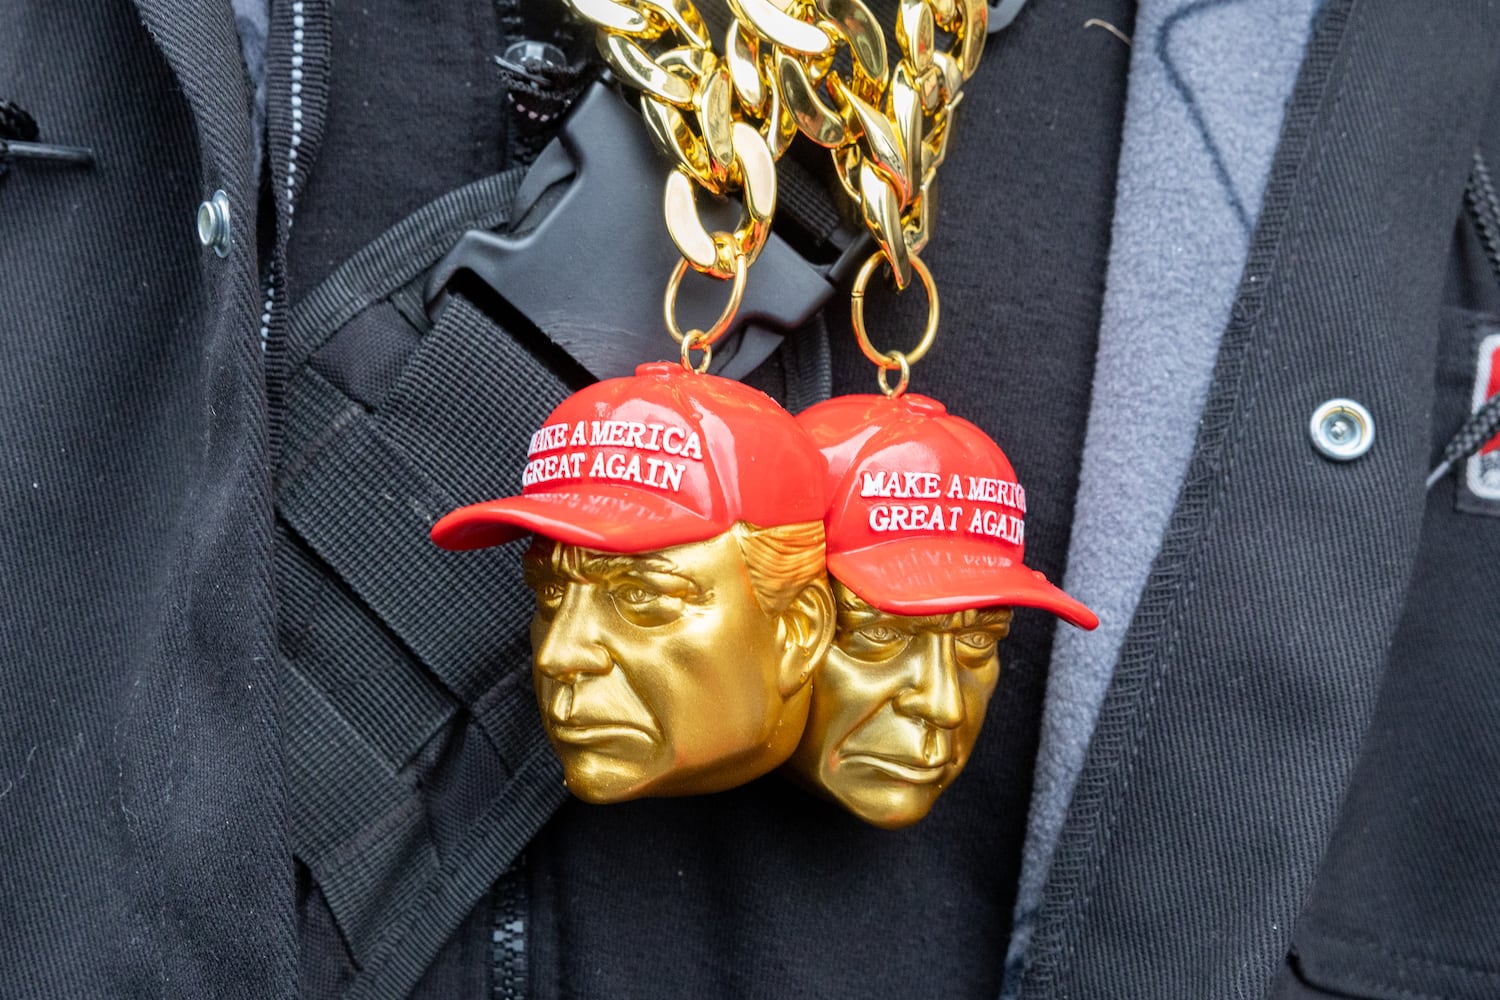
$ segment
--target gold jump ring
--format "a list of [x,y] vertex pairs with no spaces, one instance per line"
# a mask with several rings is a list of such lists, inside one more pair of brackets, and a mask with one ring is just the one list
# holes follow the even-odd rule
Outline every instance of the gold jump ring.
[[[870,341],[864,318],[864,296],[866,287],[873,273],[886,258],[882,251],[877,251],[868,258],[857,273],[851,293],[851,319],[861,349],[867,359],[881,367],[883,385],[883,372],[904,368],[921,360],[934,342],[938,326],[940,309],[938,293],[928,268],[914,253],[909,258],[913,271],[917,274],[927,292],[929,302],[928,317],[921,339],[916,347],[903,355],[895,351],[884,353],[877,351]],[[900,383],[904,387],[907,379],[904,375]],[[898,356],[904,360],[900,363],[892,359]]]
[[[705,348],[717,341],[730,326],[743,299],[748,271],[748,265],[744,253],[737,253],[734,258],[735,263],[729,300],[716,322],[705,330],[696,331],[702,336],[696,346]],[[686,259],[679,259],[665,289],[663,316],[668,330],[677,342],[686,343],[687,337],[679,327],[675,314],[677,296],[681,281],[690,266]]]
[[900,351],[891,351],[886,358],[895,360],[895,368],[899,368],[900,376],[897,384],[893,389],[888,385],[887,376],[888,368],[883,365],[877,369],[877,381],[883,394],[892,398],[898,397],[906,391],[910,380],[910,368],[908,358]]

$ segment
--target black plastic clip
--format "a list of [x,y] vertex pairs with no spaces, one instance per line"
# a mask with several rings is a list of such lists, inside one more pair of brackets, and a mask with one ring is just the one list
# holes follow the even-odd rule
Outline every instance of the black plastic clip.
[[[519,189],[511,216],[522,223],[523,236],[474,230],[466,233],[430,274],[425,293],[429,314],[436,313],[451,283],[471,275],[599,379],[630,374],[638,363],[676,357],[662,319],[662,291],[680,257],[666,228],[661,199],[670,163],[656,151],[638,114],[608,87],[597,82],[584,94],[554,140],[536,160]],[[866,244],[856,238],[831,266],[815,266],[773,231],[749,274],[743,303],[729,332],[714,346],[714,372],[736,378],[749,373],[775,350],[784,334],[801,326],[831,297],[836,279]],[[728,292],[722,283],[689,275],[678,296],[679,317],[716,316]],[[530,228],[527,214],[545,209],[545,196],[566,181],[567,187],[536,226]]]

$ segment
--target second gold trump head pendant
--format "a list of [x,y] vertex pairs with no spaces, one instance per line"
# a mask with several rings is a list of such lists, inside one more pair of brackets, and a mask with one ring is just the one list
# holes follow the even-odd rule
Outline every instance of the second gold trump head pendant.
[[799,778],[869,823],[888,828],[907,826],[923,818],[964,767],[975,745],[1001,671],[998,644],[1008,631],[1014,606],[1041,608],[1085,629],[1098,625],[1092,612],[1023,564],[1025,493],[1000,448],[981,429],[926,396],[842,396],[812,407],[797,417],[828,459],[830,507],[827,516],[827,561],[837,606],[837,634],[817,673],[807,730],[790,766]]
[[574,795],[593,802],[720,791],[746,782],[784,763],[799,741],[808,714],[811,673],[832,640],[835,613],[824,565],[824,462],[804,430],[771,398],[738,383],[664,363],[641,366],[633,377],[606,380],[577,392],[559,405],[532,439],[520,495],[459,508],[437,523],[432,538],[447,549],[473,549],[533,534],[524,572],[538,602],[531,628],[534,683],[542,720]]

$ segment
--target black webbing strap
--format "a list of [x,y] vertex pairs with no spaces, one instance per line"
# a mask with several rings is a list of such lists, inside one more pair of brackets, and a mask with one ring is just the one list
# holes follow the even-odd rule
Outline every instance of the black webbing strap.
[[[563,383],[468,301],[455,296],[435,327],[422,341],[380,413],[346,412],[281,481],[277,507],[287,523],[459,700],[470,704],[492,685],[498,667],[527,660],[525,629],[533,602],[522,582],[515,545],[471,553],[450,553],[436,547],[427,536],[432,523],[457,506],[511,492],[518,483],[530,435],[568,392]],[[297,376],[299,396],[338,392],[308,369]]]
[[[524,756],[513,758],[510,776],[489,791],[487,804],[454,843],[441,852],[433,838],[430,817],[411,772],[394,772],[299,670],[292,666],[282,670],[283,710],[288,730],[297,735],[288,745],[288,776],[297,854],[313,873],[360,969],[346,997],[405,997],[460,923],[566,796],[555,760],[542,739]],[[536,724],[528,683],[519,690],[511,684],[511,705],[525,704]]]
[[832,395],[832,363],[828,329],[824,313],[820,311],[803,327],[785,339],[778,352],[783,369],[786,374],[784,406],[795,415],[815,403],[827,400]]
[[519,168],[478,181],[452,192],[416,211],[350,258],[298,305],[289,319],[287,370],[297,371],[330,335],[361,311],[426,273],[469,229],[500,229],[509,218],[510,208],[525,171]]
[[[392,636],[373,621],[348,590],[282,529],[278,533],[275,555],[276,583],[281,612],[278,616],[278,648],[283,662],[300,675],[350,728],[361,735],[390,772],[405,767],[435,732],[452,719],[458,705],[431,677],[417,667]],[[320,733],[308,737],[316,753]],[[293,733],[299,740],[306,735],[299,730]]]
[[[566,796],[556,764],[544,740],[534,740],[528,753],[510,758],[511,774],[489,792],[487,804],[453,844],[441,852],[433,838],[429,814],[411,773],[394,771],[295,665],[282,670],[283,709],[289,733],[288,774],[296,852],[313,873],[360,969],[346,997],[399,997],[407,994],[456,928]],[[498,701],[514,706],[524,705],[537,729],[528,685],[504,685],[511,696]]]
[[789,220],[803,231],[815,247],[833,248],[845,234],[841,229],[844,225],[835,196],[843,193],[834,191],[828,179],[820,178],[794,156],[787,155],[778,163],[777,204],[777,218],[784,222]]
[[423,808],[410,777],[399,773],[430,736],[454,715],[456,707],[355,604],[351,596],[283,528],[277,540],[275,568],[279,599],[278,646],[281,653],[280,683],[286,733],[289,800],[295,853],[315,874],[332,911],[357,957],[367,953],[385,928],[381,917],[404,909],[391,903],[409,896],[437,871],[437,853],[427,837]]
[[440,864],[436,847],[429,837],[424,806],[411,778],[398,773],[329,702],[324,692],[294,664],[284,664],[281,674],[283,713],[288,733],[287,774],[295,853],[314,875],[357,963],[364,965],[379,954],[380,944],[404,918],[424,886],[439,879]]
[[[312,871],[363,972],[358,981],[409,989],[448,936],[566,794],[535,714],[529,679],[525,632],[532,606],[513,551],[448,554],[426,537],[432,521],[460,503],[491,496],[518,479],[528,435],[565,391],[557,380],[467,302],[456,297],[413,356],[380,415],[339,402],[337,390],[307,367],[295,379],[298,412],[332,418],[285,471],[278,494],[278,512],[307,548],[338,577],[316,592],[306,578],[316,564],[295,558],[290,538],[282,548],[280,579],[304,579],[285,596],[301,601],[315,627],[284,641],[294,849]],[[433,843],[426,806],[405,764],[433,726],[447,721],[459,703],[469,710],[505,766],[504,782],[487,792],[487,804],[447,851]],[[363,606],[390,632],[388,638],[354,622],[341,622]],[[402,651],[413,655],[452,697],[414,679],[416,667]],[[390,995],[376,984],[369,995]]]
[[[277,475],[279,639],[293,850],[315,877],[360,970],[348,993],[353,996],[399,996],[407,993],[456,927],[566,795],[536,716],[525,639],[530,603],[513,552],[445,553],[426,537],[432,521],[456,505],[506,492],[517,482],[529,434],[567,389],[506,332],[457,296],[426,335],[413,286],[466,229],[503,225],[519,177],[514,172],[471,185],[417,212],[354,257],[305,300],[290,319],[290,353],[296,364],[287,391],[287,434]],[[376,360],[392,364],[391,345],[410,344],[373,411],[338,388],[315,364],[330,340],[383,324],[391,327]],[[453,745],[475,747],[488,780],[464,791],[458,813],[424,787]]]
[[[529,435],[568,390],[547,369],[466,300],[455,296],[415,351],[378,414],[353,405],[315,371],[303,367],[292,383],[289,427],[307,413],[324,422],[319,432],[294,427],[287,439],[307,442],[293,454],[278,486],[278,511],[292,531],[391,634],[391,651],[408,650],[480,724],[508,771],[509,785],[491,798],[494,829],[475,821],[464,839],[477,841],[473,848],[447,853],[452,870],[441,868],[426,832],[421,801],[395,771],[427,725],[446,721],[448,709],[412,683],[402,657],[370,659],[366,667],[391,683],[388,698],[335,698],[328,680],[356,666],[329,667],[344,651],[325,647],[319,658],[292,644],[287,698],[300,714],[290,729],[294,802],[294,847],[313,871],[361,965],[376,966],[386,952],[413,948],[410,923],[428,924],[433,952],[510,860],[494,844],[521,847],[564,795],[526,685],[512,679],[529,673],[526,633],[532,603],[512,547],[464,554],[444,552],[427,538],[432,522],[456,506],[506,492],[519,478]],[[297,665],[305,658],[320,662],[319,684]],[[465,875],[474,895],[462,899],[450,882]],[[315,621],[336,636],[340,629],[323,612]],[[487,856],[495,865],[485,872],[473,867]],[[496,814],[496,805],[508,797],[513,806]],[[441,904],[444,913],[423,912],[424,906]],[[338,755],[319,751],[323,744],[338,746]]]
[[471,828],[471,835],[458,844],[440,868],[437,877],[427,880],[381,938],[377,948],[345,994],[346,1000],[377,1000],[407,996],[457,927],[516,857],[566,796],[559,769],[549,748],[540,748],[526,760]]

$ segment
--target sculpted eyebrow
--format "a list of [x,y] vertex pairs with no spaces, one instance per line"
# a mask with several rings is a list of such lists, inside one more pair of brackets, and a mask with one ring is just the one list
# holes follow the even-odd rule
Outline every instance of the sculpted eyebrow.
[[886,620],[891,617],[871,607],[853,607],[840,603],[837,612],[837,623],[839,627],[847,629],[857,629],[869,626]]
[[534,548],[523,555],[522,562],[523,578],[527,585],[535,589],[542,583],[557,580],[562,576],[549,553],[540,553]]
[[691,600],[700,600],[706,595],[700,583],[682,572],[669,559],[654,553],[624,554],[585,553],[578,549],[558,546],[550,555],[537,558],[542,567],[536,571],[540,576],[560,577],[579,583],[596,583],[603,579],[628,575],[636,576],[653,575],[668,576],[682,584]]
[[593,555],[585,557],[578,562],[577,571],[584,574],[596,576],[606,576],[629,572],[645,572],[681,576],[675,565],[663,557],[651,554],[620,554],[616,555]]
[[966,612],[962,620],[962,625],[967,626],[987,627],[996,626],[1008,626],[1013,618],[1013,611],[1008,608],[988,608],[984,609],[977,609]]

